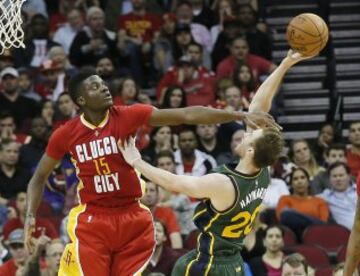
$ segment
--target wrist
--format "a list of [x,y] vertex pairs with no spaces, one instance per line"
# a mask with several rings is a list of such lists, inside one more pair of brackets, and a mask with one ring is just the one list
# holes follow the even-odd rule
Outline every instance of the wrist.
[[140,155],[139,157],[138,157],[133,160],[132,159],[131,166],[134,167],[136,166],[136,164],[140,163],[138,162],[142,160]]

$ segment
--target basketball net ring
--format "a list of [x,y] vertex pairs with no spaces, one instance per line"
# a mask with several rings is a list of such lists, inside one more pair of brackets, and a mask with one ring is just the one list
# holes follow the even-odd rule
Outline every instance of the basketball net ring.
[[22,28],[22,22],[23,24],[21,13],[21,8],[23,4],[26,0],[0,0],[0,55],[7,49],[14,47],[17,48],[21,48],[19,47],[26,48],[23,42],[24,38],[24,32]]

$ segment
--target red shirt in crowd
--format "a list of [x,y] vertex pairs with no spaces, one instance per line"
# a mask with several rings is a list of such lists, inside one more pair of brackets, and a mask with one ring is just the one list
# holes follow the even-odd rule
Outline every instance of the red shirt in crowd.
[[349,148],[346,153],[347,161],[348,166],[349,166],[351,171],[351,175],[357,177],[360,171],[360,155],[352,152],[351,148]]
[[[269,73],[272,63],[269,61],[261,57],[252,54],[248,54],[245,59],[245,63],[249,65],[252,70],[253,75],[256,82],[259,82],[259,76]],[[224,78],[228,78],[233,76],[233,73],[237,64],[237,60],[232,56],[229,56],[219,63],[217,67],[216,74],[218,79]]]
[[165,207],[157,206],[154,211],[153,213],[154,219],[158,220],[164,224],[167,231],[168,236],[172,233],[180,232],[180,228],[178,224],[175,212],[170,208],[169,207]]
[[148,13],[143,14],[145,15],[135,15],[133,12],[120,16],[118,20],[118,28],[126,30],[127,35],[134,38],[138,37],[142,38],[144,42],[150,41],[153,37],[155,32],[159,30],[162,24],[161,17]]
[[167,87],[172,86],[180,86],[185,90],[186,94],[187,106],[201,105],[206,106],[213,105],[215,101],[215,90],[214,92],[215,76],[210,71],[210,73],[203,70],[199,70],[195,71],[193,79],[187,82],[180,83],[178,79],[179,79],[179,70],[177,67],[173,67],[168,70],[160,81],[157,90],[157,100],[159,101],[163,92]]
[[14,260],[15,259],[11,259],[7,261],[2,265],[0,267],[0,275],[9,276],[14,276],[16,275],[17,267]]
[[148,123],[153,109],[151,105],[136,104],[131,106],[111,107],[107,115],[99,125],[95,126],[85,120],[83,115],[75,117],[59,128],[54,132],[50,138],[46,151],[47,155],[57,160],[61,159],[66,152],[70,153],[78,172],[80,183],[79,199],[81,203],[87,203],[96,201],[98,205],[107,206],[123,206],[136,202],[142,195],[140,181],[138,176],[133,168],[127,164],[117,146],[119,138],[123,141],[129,137],[135,135],[139,128],[143,125]]

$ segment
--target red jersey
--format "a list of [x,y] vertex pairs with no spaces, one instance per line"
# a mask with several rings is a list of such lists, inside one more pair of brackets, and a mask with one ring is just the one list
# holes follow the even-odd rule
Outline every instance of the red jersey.
[[103,122],[101,122],[97,127],[86,121],[83,115],[76,117],[57,129],[50,138],[46,151],[47,155],[57,160],[61,159],[66,152],[70,153],[74,164],[76,168],[79,181],[79,199],[81,203],[87,203],[91,202],[103,206],[123,206],[132,203],[142,196],[140,180],[134,169],[129,165],[125,161],[117,146],[117,142],[120,138],[123,141],[129,137],[135,135],[139,127],[148,123],[153,109],[151,105],[136,104],[131,106],[121,106],[111,107]]
[[14,260],[15,259],[11,259],[7,261],[2,265],[0,267],[0,275],[9,276],[14,276],[16,275],[17,267]]
[[351,148],[349,148],[346,153],[347,161],[348,166],[349,166],[351,171],[351,175],[355,176],[356,178],[359,174],[360,170],[360,155],[357,154],[352,152]]
[[161,17],[149,13],[145,13],[142,17],[141,15],[136,15],[133,13],[128,13],[119,17],[118,24],[118,29],[125,29],[128,35],[135,38],[140,36],[145,42],[150,41],[153,37],[154,33],[159,30],[162,24]]

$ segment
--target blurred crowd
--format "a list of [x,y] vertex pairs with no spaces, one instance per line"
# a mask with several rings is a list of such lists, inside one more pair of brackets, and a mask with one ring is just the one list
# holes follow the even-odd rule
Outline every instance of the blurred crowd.
[[[61,255],[68,238],[66,227],[68,211],[77,204],[76,191],[78,180],[69,156],[65,157],[47,180],[43,201],[39,209],[35,237],[36,251],[30,255],[24,250],[23,235],[27,185],[47,145],[48,138],[54,130],[78,114],[78,109],[66,91],[69,78],[80,71],[92,67],[107,83],[113,96],[115,105],[130,105],[136,103],[151,104],[159,108],[174,108],[199,105],[229,110],[246,110],[262,80],[277,67],[272,61],[272,32],[264,22],[261,1],[245,0],[58,0],[27,0],[23,7],[22,14],[26,48],[6,50],[0,57],[0,222],[1,233],[0,254],[0,275],[57,275]],[[360,169],[360,121],[350,124],[348,139],[344,139],[330,121],[322,126],[317,139],[289,141],[280,159],[271,169],[272,180],[264,200],[262,211],[244,245],[242,255],[247,264],[247,275],[281,275],[282,269],[301,267],[308,271],[306,261],[299,255],[285,256],[283,227],[292,230],[301,244],[304,229],[315,224],[339,224],[348,229],[352,227],[356,206],[357,194],[355,182]],[[233,149],[242,141],[246,129],[241,121],[226,124],[151,128],[144,126],[137,134],[137,146],[141,149],[143,158],[157,166],[173,173],[202,176],[221,164],[235,165],[238,159]],[[157,247],[144,275],[169,275],[177,258],[195,246],[197,230],[191,220],[197,201],[182,194],[172,194],[147,181],[142,202],[150,208],[155,220]],[[281,103],[272,107],[272,114],[278,115],[281,109]]]

